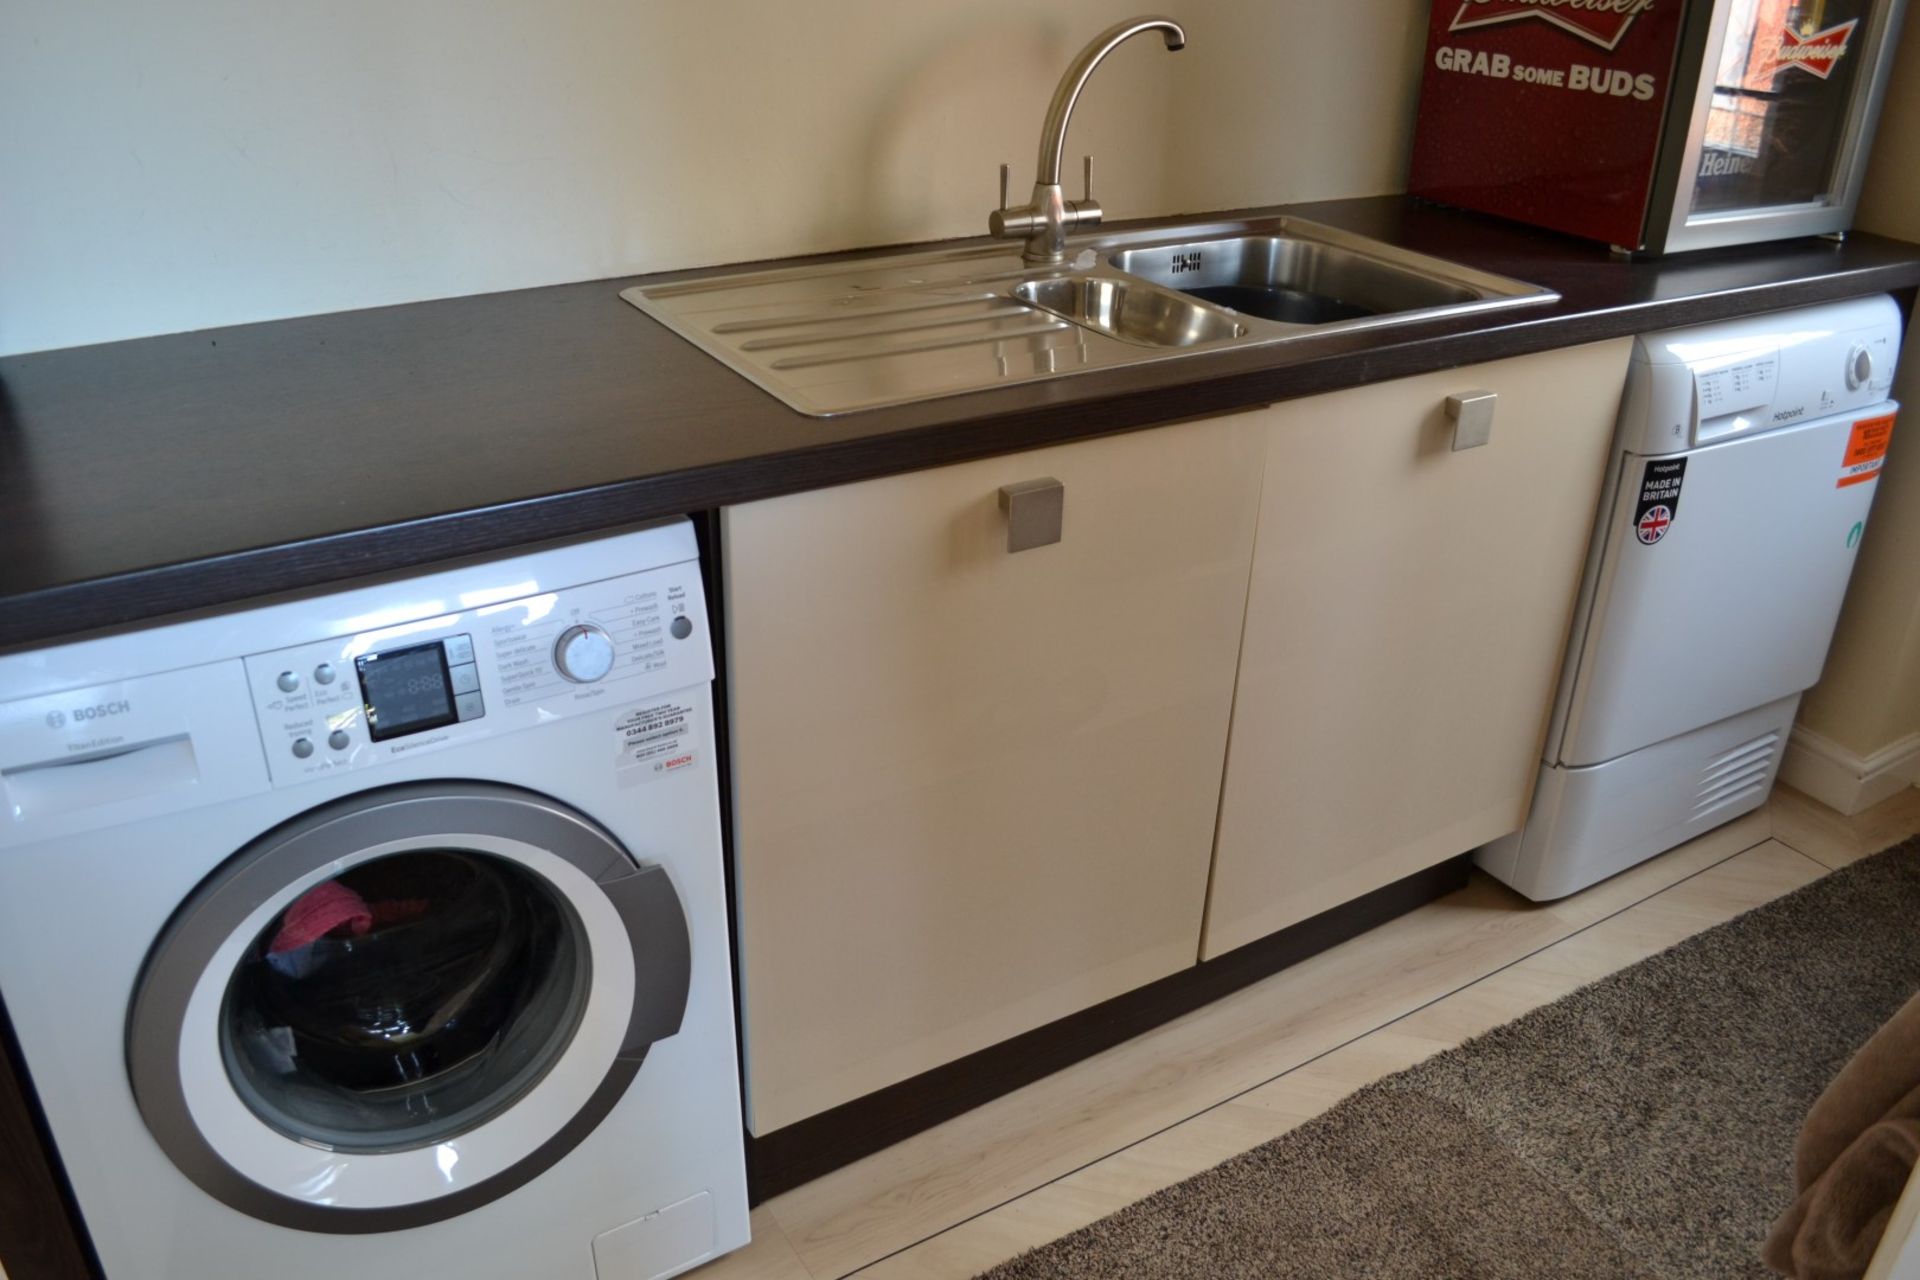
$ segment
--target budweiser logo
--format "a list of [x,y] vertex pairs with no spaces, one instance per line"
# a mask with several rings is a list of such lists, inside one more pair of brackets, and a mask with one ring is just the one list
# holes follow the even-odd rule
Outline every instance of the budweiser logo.
[[1448,30],[1455,31],[1534,18],[1550,23],[1609,51],[1615,49],[1638,15],[1654,7],[1655,0],[1464,0]]
[[1790,28],[1783,29],[1779,46],[1774,53],[1769,71],[1776,74],[1788,69],[1799,69],[1824,80],[1828,78],[1839,60],[1846,53],[1848,43],[1859,21],[1855,19],[1807,36],[1800,36]]

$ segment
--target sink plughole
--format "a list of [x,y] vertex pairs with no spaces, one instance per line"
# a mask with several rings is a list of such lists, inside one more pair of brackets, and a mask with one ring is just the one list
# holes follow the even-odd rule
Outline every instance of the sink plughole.
[[1228,222],[1173,224],[1071,241],[1069,261],[1056,267],[1032,267],[1005,244],[977,245],[629,288],[622,297],[803,414],[822,416],[1131,364],[1264,344],[1311,341],[1320,335],[1553,301],[1555,292],[1315,223],[1277,217]]

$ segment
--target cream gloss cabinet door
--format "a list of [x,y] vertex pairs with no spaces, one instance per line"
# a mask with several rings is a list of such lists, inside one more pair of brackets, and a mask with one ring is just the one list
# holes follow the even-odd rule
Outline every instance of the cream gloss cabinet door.
[[[1277,405],[1261,413],[1269,433],[1266,475],[1202,955],[1212,958],[1519,828],[1529,803],[1631,351],[1630,338],[1420,376]],[[1489,443],[1455,452],[1446,397],[1479,390],[1498,395]]]
[[[1196,963],[1267,437],[1259,416],[1244,414],[1065,445],[733,507],[723,514],[739,949],[750,1129],[762,1135]],[[1048,477],[1064,484],[1064,534],[1057,543],[1010,553],[999,488]]]

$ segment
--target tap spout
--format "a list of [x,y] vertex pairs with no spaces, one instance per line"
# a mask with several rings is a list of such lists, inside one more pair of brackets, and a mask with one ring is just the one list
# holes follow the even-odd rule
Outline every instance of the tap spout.
[[1083,199],[1068,202],[1060,185],[1062,158],[1073,110],[1090,75],[1112,50],[1133,36],[1150,31],[1161,32],[1167,49],[1174,52],[1186,46],[1186,33],[1181,25],[1165,17],[1143,16],[1109,27],[1081,50],[1060,80],[1049,106],[1041,134],[1036,180],[1029,203],[1017,208],[1006,207],[1006,165],[1001,168],[1001,207],[989,214],[989,232],[996,237],[1024,239],[1023,260],[1031,264],[1057,264],[1065,261],[1067,231],[1100,223],[1104,213],[1091,194],[1091,159]]
[[1142,16],[1119,23],[1102,32],[1083,48],[1062,76],[1047,111],[1040,138],[1036,185],[1059,186],[1061,179],[1062,158],[1073,110],[1083,89],[1094,70],[1114,49],[1132,37],[1151,31],[1161,31],[1167,51],[1178,51],[1186,45],[1186,34],[1182,26],[1168,17]]

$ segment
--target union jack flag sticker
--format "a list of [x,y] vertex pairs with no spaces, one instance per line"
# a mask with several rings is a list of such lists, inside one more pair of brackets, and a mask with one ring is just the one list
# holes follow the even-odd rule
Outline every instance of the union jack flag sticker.
[[1665,505],[1654,505],[1643,514],[1638,522],[1636,531],[1639,542],[1650,545],[1660,542],[1672,524],[1673,512]]

